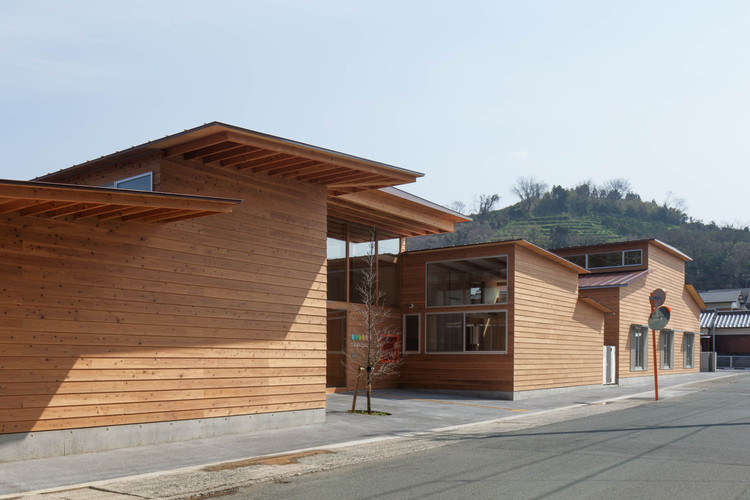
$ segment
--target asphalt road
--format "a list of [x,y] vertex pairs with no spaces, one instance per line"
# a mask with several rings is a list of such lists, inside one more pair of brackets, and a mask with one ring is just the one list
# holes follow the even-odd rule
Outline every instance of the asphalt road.
[[243,488],[221,498],[231,499],[331,499],[433,498],[446,499],[471,498],[505,498],[522,499],[545,498],[605,498],[750,499],[750,377],[733,377],[691,385],[692,392],[670,399],[631,406],[624,409],[511,432],[493,432],[492,428],[443,444],[358,465],[342,467],[329,471],[285,478],[279,481]]

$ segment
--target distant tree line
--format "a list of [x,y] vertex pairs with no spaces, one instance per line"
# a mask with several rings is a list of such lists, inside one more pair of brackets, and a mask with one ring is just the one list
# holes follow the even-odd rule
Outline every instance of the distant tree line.
[[[750,287],[750,229],[702,223],[687,216],[684,201],[670,193],[662,204],[653,200],[644,202],[626,179],[619,178],[597,185],[588,179],[569,189],[555,184],[550,190],[547,184],[532,177],[519,177],[511,189],[518,199],[517,203],[499,210],[494,209],[501,198],[496,194],[482,194],[469,215],[474,220],[458,225],[455,233],[415,238],[407,240],[407,250],[433,248],[521,238],[545,248],[593,244],[632,239],[656,238],[674,246],[693,258],[686,266],[687,280],[700,289]],[[466,213],[466,204],[455,201],[450,207],[462,213]]]

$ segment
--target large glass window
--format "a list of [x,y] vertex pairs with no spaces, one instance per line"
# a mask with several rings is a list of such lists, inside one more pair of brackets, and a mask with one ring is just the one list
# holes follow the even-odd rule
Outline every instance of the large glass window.
[[327,300],[347,302],[347,229],[345,224],[329,221],[328,226],[327,249]]
[[639,371],[647,369],[647,347],[648,329],[646,326],[638,325],[631,325],[630,334],[630,341],[631,371]]
[[387,239],[378,239],[377,249],[378,257],[377,263],[378,283],[378,289],[382,296],[384,305],[393,306],[399,305],[400,301],[400,296],[398,270],[398,258],[400,251],[400,239],[396,238],[391,238]]
[[611,252],[576,255],[563,257],[567,260],[586,269],[592,269],[612,267],[622,267],[642,265],[642,250],[639,249],[635,250],[630,250]]
[[420,321],[420,314],[408,314],[403,316],[403,338],[404,352],[419,352]]
[[490,352],[501,353],[507,352],[507,315],[505,311],[484,311],[478,312],[443,313],[428,314],[426,318],[426,335],[427,339],[426,352],[431,353]]
[[[327,299],[333,301],[362,303],[361,285],[366,277],[371,265],[375,271],[373,293],[380,296],[378,303],[390,306],[398,306],[400,302],[400,278],[398,269],[398,260],[400,253],[400,239],[391,237],[394,235],[360,225],[346,222],[333,218],[329,218],[327,236]],[[372,257],[377,250],[377,258]]]
[[588,260],[587,267],[590,268],[616,267],[622,265],[622,252],[613,252],[609,253],[605,253],[589,254],[587,260]]
[[[375,250],[375,242],[367,240],[363,242],[349,242],[350,292],[349,302],[362,303],[366,300],[363,296],[363,292],[376,294],[375,289],[369,290],[365,282],[370,268],[370,264],[375,265],[375,261],[371,258],[374,254]],[[377,286],[374,282],[372,286]]]
[[448,306],[460,306],[476,304],[507,304],[507,256],[492,257],[427,263],[427,306],[433,307]]

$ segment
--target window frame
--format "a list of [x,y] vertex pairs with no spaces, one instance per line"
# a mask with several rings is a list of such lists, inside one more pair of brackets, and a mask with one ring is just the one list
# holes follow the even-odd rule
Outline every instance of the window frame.
[[[634,267],[643,265],[643,249],[637,248],[639,249],[628,249],[619,251],[615,250],[610,252],[600,252],[580,254],[566,256],[565,259],[577,265],[581,265],[569,260],[578,257],[585,257],[585,264],[583,267],[586,269],[605,269],[625,267]],[[620,254],[620,265],[600,266],[591,267],[589,264],[589,256],[615,254],[619,252]],[[625,254],[629,252],[638,252],[640,256],[640,262],[633,264],[626,264]]]
[[[421,313],[404,313],[402,319],[402,327],[403,349],[403,354],[416,354],[421,352],[422,344],[421,337],[422,339],[421,330]],[[417,350],[407,350],[407,338],[406,323],[407,317],[414,317],[417,316]]]
[[[510,273],[510,260],[508,254],[500,254],[496,255],[492,255],[475,257],[438,260],[425,262],[425,278],[424,287],[425,309],[452,308],[459,308],[472,307],[485,308],[493,306],[507,307],[509,303],[510,285],[509,275]],[[471,304],[473,303],[434,305],[430,305],[429,296],[429,265],[453,262],[459,262],[486,259],[497,259],[504,258],[505,262],[506,275],[505,282],[505,301],[493,303],[481,303]]]
[[153,192],[153,170],[145,173],[139,174],[126,178],[116,180],[110,183],[105,184],[99,187],[113,188],[118,189],[125,189],[133,191],[146,191],[119,187],[119,184],[127,182],[146,177],[148,177],[150,182],[149,183],[150,187],[149,192]]
[[[425,312],[425,354],[434,355],[461,355],[466,354],[471,355],[494,354],[508,354],[508,309],[483,309],[479,310],[472,309],[459,311]],[[476,314],[478,313],[504,313],[504,343],[505,349],[501,351],[466,351],[466,314]],[[428,327],[428,317],[442,315],[457,315],[462,314],[462,351],[429,351],[429,343],[428,338],[429,334]]]
[[[674,330],[668,329],[660,330],[659,346],[660,356],[660,369],[665,370],[670,370],[674,369]],[[669,364],[665,363],[665,358],[668,358]]]
[[[643,325],[631,324],[630,331],[630,372],[644,371],[648,371],[648,340],[649,330],[648,326]],[[639,350],[635,348],[633,343],[636,337],[636,329],[640,329],[641,339],[640,349],[642,353],[641,358],[642,362],[642,366],[637,365],[638,356],[633,354]]]

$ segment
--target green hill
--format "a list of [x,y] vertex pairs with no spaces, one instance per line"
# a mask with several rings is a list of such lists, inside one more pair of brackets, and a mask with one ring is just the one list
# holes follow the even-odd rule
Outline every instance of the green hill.
[[[750,288],[750,229],[715,225],[693,220],[679,207],[642,201],[639,195],[628,191],[624,196],[619,191],[593,187],[589,182],[570,190],[556,185],[549,191],[524,199],[514,205],[498,210],[491,210],[491,203],[480,203],[479,213],[471,214],[472,221],[458,225],[455,233],[407,239],[407,249],[411,250],[515,239],[524,239],[544,248],[552,248],[638,239],[656,238],[679,249],[694,259],[686,265],[687,281],[700,290],[719,288]],[[485,201],[491,197],[481,197]]]

